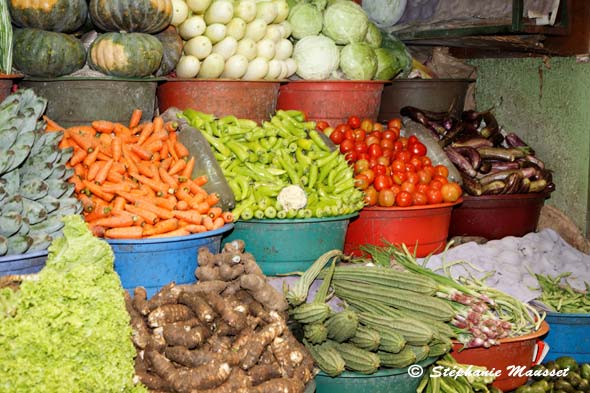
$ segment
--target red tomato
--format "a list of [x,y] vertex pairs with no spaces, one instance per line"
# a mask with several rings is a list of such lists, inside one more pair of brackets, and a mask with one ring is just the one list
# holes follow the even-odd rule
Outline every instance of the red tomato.
[[422,156],[424,157],[421,157],[423,167],[424,166],[432,166],[432,163],[430,158],[426,156]]
[[347,130],[351,130],[351,128],[346,124],[338,124],[340,125],[336,126],[334,130],[339,130],[343,132],[341,133],[345,133]]
[[394,128],[401,129],[401,121],[399,118],[395,118],[390,120],[389,121],[387,124],[388,128],[390,129]]
[[393,161],[391,165],[393,171],[396,172],[401,172],[405,171],[405,163],[402,161],[397,159]]
[[405,150],[404,151],[400,151],[396,156],[396,159],[403,161],[404,163],[408,163],[411,159],[412,154],[409,151]]
[[418,206],[422,205],[426,205],[428,203],[428,199],[427,195],[423,192],[416,191],[413,195],[413,205],[418,205]]
[[377,164],[374,169],[377,176],[378,175],[385,175],[387,172],[387,168],[385,165]]
[[333,141],[332,142],[337,145],[341,144],[344,140],[345,139],[344,134],[341,130],[336,129],[330,134],[329,138]]
[[354,171],[357,175],[358,174],[367,169],[369,169],[369,164],[368,160],[359,158],[355,163],[354,166]]
[[382,149],[380,145],[375,143],[376,144],[371,144],[368,148],[368,154],[372,157],[373,157],[377,158],[382,156]]
[[358,158],[358,154],[353,149],[345,154],[345,159],[349,162],[355,162]]
[[343,154],[345,154],[353,150],[355,146],[354,141],[353,143],[352,139],[344,139],[340,145],[340,152]]
[[420,170],[422,167],[422,163],[420,157],[416,156],[413,156],[410,161],[410,163],[417,169],[415,170]]
[[349,139],[354,141],[354,133],[352,129],[348,128],[344,133],[345,139]]
[[417,172],[417,173],[420,185],[421,184],[428,185],[432,179],[432,175],[426,170],[424,169],[422,169]]
[[425,156],[427,152],[427,149],[425,145],[420,142],[417,142],[409,146],[409,150],[413,155],[420,156]]
[[393,150],[394,146],[394,142],[392,140],[388,139],[381,139],[380,142],[380,146],[384,149],[389,149]]
[[419,177],[417,173],[412,171],[413,172],[407,172],[407,179],[406,181],[411,183],[414,184],[418,184],[419,182]]
[[435,180],[439,182],[444,185],[448,183],[448,179],[445,177],[437,175],[436,174],[433,178],[433,180]]
[[415,172],[416,170],[416,169],[412,164],[408,162],[409,163],[405,163],[405,171],[408,172]]
[[402,207],[408,207],[412,205],[413,199],[412,194],[408,192],[401,190],[396,196],[396,205]]
[[374,187],[377,191],[381,191],[382,189],[391,187],[392,183],[391,179],[389,176],[383,175],[377,175],[375,178],[373,185]]
[[398,140],[394,142],[394,145],[393,150],[396,155],[400,152],[403,151],[403,145],[401,141]]
[[[369,135],[374,137],[380,140],[382,137],[382,133],[383,132],[374,130],[375,131],[370,132],[370,134]],[[375,123],[374,127],[378,124],[380,123]]]
[[406,192],[411,193],[415,192],[416,188],[415,184],[410,182],[406,180],[401,185],[401,190]]
[[394,205],[395,201],[395,196],[391,188],[385,188],[378,192],[378,205],[384,207],[390,207]]
[[364,190],[368,188],[369,184],[368,178],[365,176],[360,174],[356,176],[355,175],[354,181],[355,187],[361,190]]
[[400,191],[401,193],[401,189],[400,185],[394,183],[391,187],[390,187],[394,194],[395,195],[397,195]]
[[447,167],[443,165],[438,165],[434,166],[435,175],[437,176],[448,177],[449,172]]
[[373,124],[373,130],[376,131],[382,131],[383,129],[383,124],[378,122],[377,122]]
[[377,160],[378,164],[386,166],[388,169],[390,164],[390,160],[389,158],[382,155],[383,156],[377,157]]
[[359,117],[357,116],[350,116],[347,121],[347,123],[352,129],[356,129],[360,127],[361,123],[361,121]]
[[360,128],[368,132],[373,131],[373,121],[369,119],[365,118],[366,119],[363,119],[361,123]]
[[367,151],[368,147],[366,143],[363,141],[359,141],[361,142],[356,142],[354,145],[354,151],[358,153],[356,154],[368,152]]
[[357,129],[353,131],[353,140],[354,138],[355,142],[359,142],[364,141],[366,136],[366,132],[364,130],[360,129]]
[[416,186],[416,192],[419,192],[424,194],[428,191],[429,187],[427,184],[423,184],[419,183]]
[[376,205],[378,198],[378,193],[374,187],[373,186],[369,186],[365,191],[364,189],[364,201],[367,206],[372,206]]
[[[377,159],[369,156],[369,167],[370,169],[374,169],[377,164],[378,164]],[[368,157],[368,154],[367,155]]]
[[391,162],[393,159],[394,154],[392,149],[389,149],[383,148],[383,151],[382,156],[388,158],[389,161]]
[[419,139],[414,135],[411,135],[408,139],[408,146],[411,146],[417,143],[419,143]]
[[427,192],[428,203],[431,204],[435,204],[442,203],[443,201],[442,193],[441,193],[440,189],[438,189],[430,188]]
[[389,129],[385,130],[381,133],[382,140],[383,139],[385,139],[390,140],[394,142],[396,141],[399,135],[397,132]]
[[456,183],[454,182],[450,182],[448,183],[443,185],[440,191],[442,195],[444,203],[445,202],[454,202],[458,200],[461,196],[462,194],[462,190],[460,186]]
[[431,181],[428,185],[430,189],[440,190],[441,189],[443,184],[440,181],[436,180],[431,180]]
[[329,127],[329,126],[328,122],[321,120],[316,123],[316,129],[322,131],[327,128]]
[[430,165],[426,166],[425,164],[422,169],[430,174],[431,178],[434,176],[434,168]]
[[369,184],[371,184],[374,182],[375,178],[375,172],[371,169],[366,169],[359,173],[359,174],[364,176],[367,177]]
[[369,153],[362,153],[358,154],[358,160],[363,159],[368,161],[370,158],[368,154]]
[[380,145],[380,140],[371,135],[369,135],[365,140],[365,141],[369,147],[374,144]]
[[407,180],[407,173],[405,172],[394,172],[392,178],[393,176],[393,182],[396,184],[400,185]]

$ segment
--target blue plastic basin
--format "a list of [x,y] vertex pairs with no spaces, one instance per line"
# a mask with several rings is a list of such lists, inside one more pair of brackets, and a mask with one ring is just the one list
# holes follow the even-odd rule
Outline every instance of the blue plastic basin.
[[246,250],[252,254],[263,271],[268,276],[306,270],[318,257],[328,251],[336,249],[343,250],[346,233],[350,219],[358,214],[321,218],[299,219],[271,219],[240,221],[236,222],[234,229],[223,240],[223,244],[239,239],[245,242]]
[[48,255],[48,250],[38,251],[25,254],[0,257],[0,276],[9,275],[31,274],[39,272],[44,266]]
[[107,240],[115,253],[115,270],[119,275],[124,288],[131,290],[138,286],[144,286],[149,297],[155,294],[163,286],[173,281],[178,284],[183,284],[195,282],[196,278],[194,273],[197,266],[197,249],[206,245],[212,253],[219,253],[222,234],[233,228],[233,224],[227,224],[223,227],[216,230],[192,235],[166,238],[127,240],[111,239]]
[[575,359],[578,363],[586,363],[590,362],[590,314],[577,314],[547,313],[546,320],[550,326],[550,330],[544,341],[549,345],[550,349],[545,360],[554,360],[561,356],[570,356]]

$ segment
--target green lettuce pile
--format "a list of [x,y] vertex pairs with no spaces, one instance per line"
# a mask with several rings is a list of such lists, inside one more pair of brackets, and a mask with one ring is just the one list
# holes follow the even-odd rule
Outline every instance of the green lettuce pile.
[[0,292],[0,392],[146,392],[145,387],[133,384],[135,350],[131,341],[131,331],[120,280],[114,269],[114,257],[111,249],[107,243],[92,236],[81,216],[65,216],[64,238],[55,239],[49,249],[49,255],[46,265],[34,279],[24,281],[16,293],[6,288]]

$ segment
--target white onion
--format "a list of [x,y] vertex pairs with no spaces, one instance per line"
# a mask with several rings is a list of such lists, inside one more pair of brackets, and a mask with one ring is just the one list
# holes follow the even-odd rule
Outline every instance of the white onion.
[[189,11],[187,4],[182,0],[172,0],[173,14],[171,24],[175,26],[178,26],[187,19]]
[[287,78],[288,76],[289,68],[286,63],[285,61],[280,61],[281,65],[281,72],[278,79],[281,80],[283,80]]
[[275,56],[274,58],[278,60],[285,60],[290,57],[291,57],[293,50],[293,45],[290,40],[286,39],[282,39],[276,44],[275,49]]
[[217,23],[206,26],[205,34],[211,41],[214,44],[220,41],[226,37],[226,34],[227,30],[226,25],[218,23]]
[[256,56],[257,52],[257,48],[256,43],[252,40],[248,38],[241,39],[238,43],[237,53],[242,55],[246,57],[249,61],[253,60]]
[[201,16],[197,15],[193,15],[185,20],[179,27],[179,34],[184,40],[188,40],[194,37],[201,35],[205,32],[206,27],[207,27],[204,20]]
[[282,62],[278,60],[270,60],[268,63],[268,71],[264,79],[269,80],[275,80],[279,79],[280,74],[281,75],[283,67]]
[[244,37],[246,29],[246,23],[243,19],[235,17],[226,25],[227,31],[227,35],[232,37],[236,39],[236,40],[240,40]]
[[276,5],[273,1],[261,1],[256,4],[257,11],[256,16],[257,19],[262,19],[268,24],[272,23],[277,16],[278,11]]
[[246,28],[245,37],[251,39],[256,42],[260,40],[264,37],[266,33],[267,25],[265,21],[261,19],[256,19],[251,22],[247,24]]
[[211,54],[212,50],[212,44],[208,37],[204,36],[197,36],[187,41],[184,46],[184,53],[187,55],[191,55],[201,60],[202,60]]
[[285,78],[288,78],[294,74],[296,74],[295,73],[297,69],[297,63],[293,58],[289,58],[285,60],[284,59],[284,63],[287,67],[288,72]]
[[216,53],[211,53],[208,57],[204,59],[201,65],[198,75],[199,78],[206,78],[211,79],[218,78],[222,73],[224,69],[225,64],[225,60],[220,54]]
[[236,39],[228,36],[213,46],[213,53],[218,53],[222,55],[225,61],[227,60],[237,52],[238,43]]
[[211,3],[211,0],[186,0],[186,3],[191,10],[196,14],[202,14],[208,8]]
[[266,35],[262,38],[267,38],[272,40],[276,43],[280,41],[282,38],[282,33],[281,28],[279,25],[275,24],[271,24],[267,26]]
[[227,24],[233,17],[234,12],[234,8],[232,2],[225,0],[217,0],[213,2],[207,9],[204,16],[205,21],[209,26],[209,24],[218,23]]
[[240,0],[237,4],[234,11],[235,15],[236,16],[242,19],[247,23],[253,21],[256,17],[257,9],[255,0]]
[[274,18],[273,23],[277,24],[282,22],[287,19],[289,12],[289,6],[286,0],[274,0],[275,5],[276,3],[277,11],[277,15],[275,19]]
[[268,39],[261,39],[257,44],[257,57],[260,57],[266,59],[267,61],[272,59],[275,55],[275,44],[272,40]]
[[248,60],[244,55],[236,54],[232,56],[225,62],[224,71],[220,77],[234,79],[239,79],[246,73],[248,65]]
[[176,66],[175,70],[177,77],[182,78],[193,78],[199,73],[200,67],[200,61],[196,57],[188,55],[183,55],[179,60]]
[[259,80],[265,77],[268,72],[268,63],[265,59],[257,57],[248,64],[248,67],[246,72],[242,79],[247,80]]
[[291,35],[292,31],[292,28],[290,22],[287,20],[284,21],[278,24],[281,29],[282,33],[282,38],[287,38]]

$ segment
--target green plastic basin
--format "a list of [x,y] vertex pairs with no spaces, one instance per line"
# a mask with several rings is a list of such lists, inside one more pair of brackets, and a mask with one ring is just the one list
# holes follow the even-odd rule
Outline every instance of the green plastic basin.
[[316,387],[316,393],[415,393],[423,374],[419,373],[412,376],[409,374],[421,369],[426,372],[428,367],[438,359],[433,357],[405,368],[391,369],[384,368],[373,374],[367,375],[346,371],[337,377],[333,378],[321,372],[315,377]]
[[270,276],[274,275],[306,270],[317,258],[326,252],[334,249],[343,250],[345,237],[350,219],[358,214],[321,218],[299,219],[288,219],[282,220],[274,219],[239,221],[234,224],[234,229],[226,235],[222,241],[222,245],[228,242],[239,239],[243,240],[246,245],[246,250],[252,254],[265,274]]

